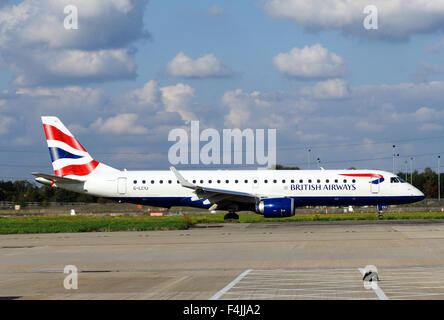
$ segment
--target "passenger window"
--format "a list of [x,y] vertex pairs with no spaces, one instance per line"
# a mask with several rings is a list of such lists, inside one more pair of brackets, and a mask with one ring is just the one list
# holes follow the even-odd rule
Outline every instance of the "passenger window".
[[146,184],[146,181],[144,180],[142,180],[142,184]]
[[327,178],[326,183],[329,183],[329,180]]
[[238,180],[235,180],[236,185],[238,182]]
[[345,183],[347,183],[347,180],[345,179],[342,181]]
[[285,183],[287,181],[283,180],[282,179],[282,183]]
[[257,182],[257,180],[254,180],[255,185]]
[[172,182],[172,180],[168,180],[168,183],[171,184]]
[[212,180],[208,180],[208,183],[211,184],[212,182]]
[[277,183],[277,179],[276,181],[274,178],[273,183]]
[[222,180],[217,180],[218,185],[221,181]]
[[352,183],[356,183],[356,180],[354,179],[353,178]]
[[317,183],[320,183],[322,181],[319,179],[318,178]]
[[338,179],[335,179],[335,183],[338,183]]
[[294,183],[295,180],[293,179],[292,178],[291,183]]
[[196,180],[191,181],[193,182],[194,185],[196,182]]
[[264,183],[268,183],[268,180],[264,180]]
[[228,185],[229,181],[229,180],[225,180],[225,181]]
[[201,185],[204,181],[202,180],[200,180]]
[[163,180],[160,180],[159,183],[162,184],[163,184]]
[[134,180],[133,183],[136,184],[137,184],[137,180]]
[[151,180],[151,184],[154,184],[156,182],[153,180]]
[[244,180],[245,183],[248,183],[248,180]]
[[308,183],[312,183],[312,180],[310,179],[309,178]]
[[299,179],[299,183],[303,183],[303,182],[302,178],[300,181]]

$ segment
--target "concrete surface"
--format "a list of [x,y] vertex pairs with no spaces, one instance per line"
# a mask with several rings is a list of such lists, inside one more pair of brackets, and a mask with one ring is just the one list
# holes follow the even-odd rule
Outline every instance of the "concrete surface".
[[[375,221],[371,222],[268,223],[252,224],[226,224],[209,228],[195,228],[184,231],[166,231],[52,234],[0,235],[0,298],[39,299],[208,299],[212,298],[223,299],[379,299],[375,290],[364,288],[361,274],[358,269],[370,265],[376,266],[381,280],[377,284],[389,299],[444,299],[444,223],[439,221]],[[77,290],[66,290],[62,284],[66,276],[63,272],[65,265],[74,265],[79,269]],[[235,280],[248,270],[244,278]]]

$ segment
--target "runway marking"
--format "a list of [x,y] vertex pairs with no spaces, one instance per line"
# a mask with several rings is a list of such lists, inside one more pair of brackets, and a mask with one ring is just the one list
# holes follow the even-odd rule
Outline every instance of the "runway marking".
[[[217,300],[223,295],[230,299],[248,299],[248,296],[252,298],[275,298],[312,299],[377,299],[374,295],[363,288],[362,283],[353,271],[357,269],[350,268],[346,269],[298,270],[300,271],[280,269],[266,270],[253,269],[242,274],[222,290],[218,293]],[[269,274],[270,270],[274,273]]]
[[283,294],[277,294],[255,293],[234,293],[228,292],[225,294],[230,295],[234,295],[255,296],[262,296],[262,298],[275,298],[290,297],[297,298],[302,297],[318,299],[324,299],[328,298],[332,299],[351,300],[368,300],[368,298],[359,298],[353,297],[347,296],[349,297],[339,296],[335,295],[334,297],[329,297],[321,295],[311,294],[297,294],[293,295]]
[[231,282],[221,290],[209,299],[212,300],[218,300],[221,296],[225,294],[240,281],[249,273],[253,270],[251,269],[247,269]]
[[[372,281],[371,287],[376,294],[380,300],[388,300],[388,298],[383,291],[379,286],[378,283],[379,281],[376,282]],[[358,269],[362,276],[364,276],[365,272],[366,271],[362,268],[358,268]]]

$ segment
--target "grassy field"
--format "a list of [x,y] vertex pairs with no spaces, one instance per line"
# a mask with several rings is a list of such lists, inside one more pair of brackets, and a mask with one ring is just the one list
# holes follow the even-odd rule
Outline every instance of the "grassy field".
[[[379,220],[378,215],[374,213],[342,213],[340,214],[298,214],[289,218],[285,218],[267,219],[260,215],[252,214],[240,214],[240,220],[223,220],[223,214],[189,214],[182,216],[167,216],[161,217],[139,216],[94,217],[88,216],[60,216],[38,217],[0,217],[0,234],[41,233],[58,233],[62,232],[125,231],[164,230],[184,230],[189,228],[198,223],[247,223],[300,221],[329,221],[352,220]],[[410,213],[384,213],[381,220],[410,219],[440,219],[444,218],[444,213],[440,212],[423,212],[421,213],[414,212]]]

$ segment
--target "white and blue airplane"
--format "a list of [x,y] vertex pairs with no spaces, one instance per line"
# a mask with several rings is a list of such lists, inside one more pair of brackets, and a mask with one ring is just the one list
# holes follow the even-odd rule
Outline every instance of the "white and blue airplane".
[[135,171],[119,170],[94,160],[57,117],[45,116],[42,120],[55,175],[38,173],[34,173],[37,182],[80,193],[113,199],[119,201],[168,208],[175,206],[185,206],[228,211],[224,218],[238,218],[237,211],[253,211],[268,218],[277,217],[293,216],[297,207],[308,206],[351,206],[376,205],[380,206],[413,203],[426,198],[422,192],[396,175],[385,171],[373,170],[184,170],[180,172],[173,167],[164,171]]

